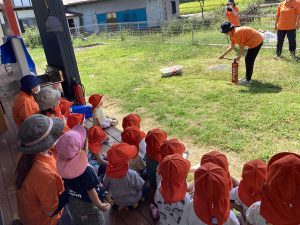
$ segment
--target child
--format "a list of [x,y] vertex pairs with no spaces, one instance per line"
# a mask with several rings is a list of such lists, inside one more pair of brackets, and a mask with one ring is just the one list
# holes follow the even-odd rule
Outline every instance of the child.
[[79,125],[83,125],[85,121],[85,117],[84,114],[74,113],[72,115],[71,113],[67,119],[67,123],[68,127],[72,129],[74,126]]
[[120,210],[124,208],[131,207],[135,208],[138,206],[138,202],[142,199],[142,191],[145,183],[138,173],[128,168],[128,162],[136,156],[138,152],[136,147],[134,145],[130,145],[126,143],[121,143],[119,144],[115,144],[107,151],[108,163],[104,180],[104,186],[112,196],[113,200],[118,208]]
[[109,204],[101,202],[99,198],[100,193],[99,180],[92,166],[88,164],[87,154],[83,149],[86,138],[86,130],[82,125],[77,125],[72,128],[72,130],[65,133],[59,140],[56,145],[57,155],[58,153],[57,168],[64,181],[65,188],[69,193],[69,208],[75,224],[82,224],[97,225],[104,224],[104,217],[102,211],[106,211],[110,208]]
[[145,139],[146,143],[146,165],[147,175],[150,182],[151,186],[156,187],[156,175],[157,167],[159,163],[161,160],[160,147],[162,144],[167,138],[167,134],[166,132],[159,129],[155,129],[148,131],[148,132]]
[[195,186],[194,199],[185,207],[180,224],[181,225],[238,225],[240,224],[235,215],[233,211],[230,210],[229,187],[228,185],[229,179],[227,172],[222,168],[210,162],[205,164],[196,170],[194,177],[195,181]]
[[268,165],[268,173],[267,180],[262,192],[262,200],[255,203],[249,207],[246,214],[247,220],[247,224],[252,225],[265,225],[269,224],[278,225],[292,225],[300,224],[300,201],[299,194],[300,172],[300,156],[296,154],[284,152],[285,153],[280,153],[272,157]]
[[160,215],[158,224],[163,225],[167,224],[174,225],[179,224],[185,207],[191,200],[190,196],[187,192],[187,186],[186,179],[190,169],[190,162],[178,154],[174,154],[165,157],[158,168],[158,172],[162,177],[161,185],[157,187],[155,195],[154,200],[158,208]]
[[123,130],[124,130],[128,127],[131,126],[135,126],[139,128],[140,128],[141,119],[139,115],[137,114],[132,114],[134,113],[130,114],[124,117],[122,123]]
[[94,126],[88,129],[88,131],[87,136],[88,134],[88,147],[90,151],[91,153],[92,151],[92,157],[94,156],[99,166],[96,167],[100,167],[98,169],[98,176],[105,173],[105,169],[107,164],[107,160],[103,159],[101,152],[101,146],[104,141],[107,140],[107,134],[98,126]]
[[103,110],[102,106],[103,107],[104,96],[102,95],[95,94],[89,97],[89,102],[92,106],[93,118],[93,125],[95,126],[99,126],[102,128],[107,128],[112,126],[116,126],[118,123],[117,119],[109,118],[104,114]]
[[234,187],[238,185],[238,181],[237,181],[233,178],[230,176],[229,167],[229,163],[227,157],[222,153],[218,151],[212,151],[208,153],[207,153],[202,156],[200,164],[201,166],[209,162],[211,162],[219,166],[224,169],[227,173],[229,178],[229,188],[230,190]]
[[239,14],[238,16],[239,10],[234,1],[235,0],[228,0],[228,2],[226,6],[226,16],[229,22],[235,27],[239,27],[241,25],[240,23]]
[[246,218],[246,212],[248,208],[254,203],[261,200],[261,193],[264,185],[266,181],[267,171],[267,165],[263,161],[259,160],[255,160],[248,162],[244,165],[242,173],[242,179],[239,185],[230,191],[230,199],[232,203],[233,208],[237,210],[242,214],[243,218],[240,218],[244,221]]
[[[161,159],[161,163],[165,157],[170,155],[177,154],[181,155],[182,156],[186,149],[184,145],[181,143],[180,143],[178,139],[171,139],[169,140],[164,141],[164,142],[160,147]],[[159,184],[161,181],[161,177],[158,173],[159,168],[160,164],[159,164],[157,168],[156,179],[156,183],[158,187],[159,185]]]
[[142,174],[142,171],[145,169],[146,165],[145,161],[144,160],[145,154],[145,150],[144,148],[140,148],[140,143],[145,140],[145,133],[142,131],[141,131],[139,127],[131,126],[129,126],[121,133],[122,141],[128,144],[136,146],[138,150],[138,153],[136,157],[129,162],[129,166],[131,169],[136,171]]
[[73,105],[73,102],[71,102],[65,99],[61,98],[59,103],[59,107],[62,114],[63,116],[64,114],[65,118],[69,117],[69,116],[71,113],[70,107]]

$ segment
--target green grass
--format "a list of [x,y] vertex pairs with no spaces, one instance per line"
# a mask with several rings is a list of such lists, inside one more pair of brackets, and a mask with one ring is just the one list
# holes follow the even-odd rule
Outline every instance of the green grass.
[[[251,87],[241,87],[230,84],[231,68],[231,62],[227,60],[217,60],[218,56],[226,49],[222,47],[217,48],[193,45],[189,42],[174,43],[170,41],[166,43],[151,40],[153,42],[127,41],[115,41],[110,44],[78,52],[76,56],[83,84],[85,85],[88,95],[95,93],[101,93],[122,102],[121,107],[124,112],[139,112],[142,117],[151,117],[164,126],[169,134],[182,138],[188,137],[196,144],[214,146],[224,150],[238,153],[243,160],[257,158],[268,159],[277,151],[295,150],[300,148],[300,104],[299,59],[295,61],[289,59],[287,50],[282,54],[287,56],[279,61],[273,60],[274,50],[263,49],[257,59],[253,77],[255,81]],[[182,65],[185,73],[181,76],[164,79],[160,77],[159,69],[177,64]],[[226,40],[221,34],[209,32],[197,33],[198,44],[216,43],[217,39],[226,44]],[[35,61],[41,68],[45,64],[41,49],[35,49],[30,51]],[[244,75],[244,62],[240,63],[240,76]],[[220,64],[224,67],[224,71],[217,69]]]
[[[181,3],[180,6],[180,14],[183,15],[196,13],[200,13],[201,11],[200,5],[199,2],[195,1],[190,1],[192,2],[185,3]],[[204,12],[208,12],[219,9],[225,5],[229,1],[225,0],[205,0]],[[248,0],[238,0],[240,1],[236,1],[239,8],[242,7],[243,7],[250,1]]]

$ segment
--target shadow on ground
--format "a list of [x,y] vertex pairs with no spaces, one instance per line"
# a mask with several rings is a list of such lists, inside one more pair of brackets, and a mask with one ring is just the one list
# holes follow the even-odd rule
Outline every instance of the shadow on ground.
[[282,91],[282,90],[281,86],[272,84],[273,83],[266,83],[259,81],[253,81],[253,82],[250,87],[249,85],[247,88],[248,89],[240,90],[240,93],[249,93],[253,94],[268,93],[278,93]]

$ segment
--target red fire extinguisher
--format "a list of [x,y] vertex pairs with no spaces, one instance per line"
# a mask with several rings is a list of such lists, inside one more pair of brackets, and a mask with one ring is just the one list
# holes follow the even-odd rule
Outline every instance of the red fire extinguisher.
[[72,89],[76,100],[78,104],[83,105],[85,105],[86,104],[85,99],[85,91],[84,86],[80,83],[78,81],[74,80],[73,83]]
[[231,82],[237,85],[238,83],[238,63],[236,59],[234,59],[232,65],[232,77]]

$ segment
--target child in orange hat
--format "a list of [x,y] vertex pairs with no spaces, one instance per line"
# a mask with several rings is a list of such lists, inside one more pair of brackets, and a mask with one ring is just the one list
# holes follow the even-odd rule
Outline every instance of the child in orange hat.
[[[178,139],[174,138],[175,139],[171,139],[164,141],[164,143],[160,146],[161,162],[162,162],[165,157],[170,155],[177,154],[183,156],[183,154],[186,150],[185,146],[180,142],[179,141]],[[157,168],[156,179],[156,183],[158,187],[161,181],[161,177],[158,172],[160,164],[159,164]]]
[[122,125],[124,131],[127,127],[131,126],[135,126],[139,128],[140,128],[141,119],[139,115],[137,114],[132,113],[128,115],[123,118]]
[[104,95],[94,94],[89,97],[89,102],[92,106],[93,118],[93,125],[95,126],[99,126],[102,128],[107,128],[112,126],[116,126],[118,123],[118,121],[116,119],[112,118],[108,118],[105,114],[103,110]]
[[190,169],[190,162],[182,157],[180,154],[174,154],[165,157],[158,168],[158,172],[162,177],[161,185],[157,187],[155,195],[154,200],[158,208],[160,216],[158,224],[170,224],[174,225],[179,224],[185,207],[191,200],[191,196],[187,192],[187,184],[186,179]]
[[145,138],[146,144],[146,166],[147,176],[150,182],[151,186],[156,187],[156,175],[157,167],[161,160],[160,147],[167,138],[167,134],[165,131],[158,129],[149,130]]
[[67,123],[68,127],[72,129],[74,126],[79,125],[83,125],[85,121],[85,117],[84,114],[74,113],[72,114],[70,114],[67,119]]
[[108,150],[107,154],[108,162],[104,178],[103,183],[105,187],[112,196],[114,202],[119,209],[130,207],[136,208],[138,206],[138,202],[143,199],[143,191],[145,182],[139,175],[136,171],[130,169],[128,164],[131,159],[135,158],[138,153],[136,146],[125,143],[121,143],[119,144],[115,144]]
[[62,115],[63,115],[67,118],[71,113],[70,107],[73,105],[73,102],[71,102],[63,98],[61,98],[59,102],[59,107]]
[[263,225],[267,224],[278,225],[293,225],[300,224],[300,201],[299,194],[300,172],[300,155],[292,153],[284,152],[285,153],[280,153],[272,157],[268,165],[268,171],[267,180],[262,191],[262,197],[261,202],[259,201],[251,205],[247,211],[246,215],[247,219],[247,224],[252,225]]
[[138,152],[137,156],[133,159],[129,161],[129,167],[134,170],[142,174],[146,166],[145,159],[144,161],[145,153],[145,148],[141,147],[146,145],[141,145],[141,142],[145,142],[145,132],[141,131],[139,127],[133,126],[129,126],[121,133],[122,141],[128,144],[136,146],[138,150]]
[[230,192],[230,199],[232,203],[232,206],[242,214],[243,218],[241,218],[242,222],[246,220],[246,212],[248,208],[254,203],[261,200],[261,195],[263,187],[266,181],[267,171],[267,165],[261,160],[253,160],[246,163],[243,168],[242,175],[242,179],[239,186],[233,188]]
[[97,167],[98,172],[98,176],[105,173],[105,169],[107,164],[107,162],[103,157],[101,153],[101,146],[103,142],[107,140],[107,134],[98,126],[94,126],[90,128],[89,128],[87,133],[88,139],[88,148],[91,153],[92,153],[92,157],[91,158],[96,160],[98,165],[96,166],[93,165],[93,163],[89,163],[95,167],[93,168]]
[[226,171],[222,168],[210,162],[205,164],[196,170],[194,177],[195,181],[195,189],[193,201],[187,204],[184,210],[181,220],[180,225],[238,225],[240,224],[233,211],[230,210],[229,188],[228,184],[229,182],[229,178]]

